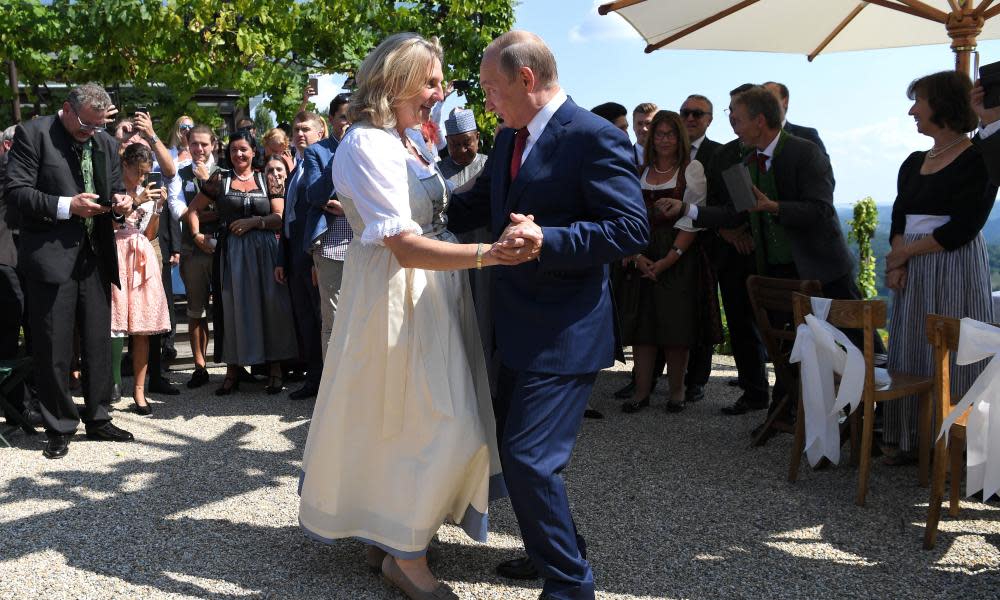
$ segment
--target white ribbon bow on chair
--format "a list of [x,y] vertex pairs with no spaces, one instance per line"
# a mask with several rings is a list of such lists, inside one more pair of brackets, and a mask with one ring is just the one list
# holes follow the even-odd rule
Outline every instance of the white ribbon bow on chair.
[[967,422],[966,438],[967,448],[967,480],[966,497],[970,496],[982,490],[984,498],[988,498],[1000,489],[1000,443],[990,444],[990,437],[1000,434],[1000,410],[990,410],[990,405],[997,397],[1000,390],[1000,329],[969,318],[961,318],[959,346],[955,358],[957,365],[966,365],[991,357],[990,361],[960,402],[954,406],[943,422],[938,437],[947,436],[950,428],[967,409],[971,408]]
[[[841,445],[839,423],[840,411],[849,405],[852,413],[860,403],[865,379],[864,355],[844,333],[826,321],[832,303],[830,299],[812,297],[811,302],[812,314],[805,317],[806,324],[799,325],[789,362],[800,363],[800,376],[804,415],[798,416],[805,419],[805,449],[810,466],[816,466],[824,456],[835,464],[839,463]],[[875,386],[888,384],[889,379],[885,369],[875,369]],[[836,390],[834,376],[841,375],[840,387]]]

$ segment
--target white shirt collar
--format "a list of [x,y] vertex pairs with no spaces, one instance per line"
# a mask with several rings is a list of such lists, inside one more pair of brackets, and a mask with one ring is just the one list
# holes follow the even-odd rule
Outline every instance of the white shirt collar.
[[701,137],[691,142],[691,148],[692,152],[696,152],[705,139],[707,134],[703,134]]
[[765,154],[769,158],[773,157],[777,144],[780,138],[780,129],[776,134],[774,138],[765,149],[759,152]]
[[568,98],[565,92],[560,88],[547,104],[542,107],[529,122],[526,127],[529,133],[529,140],[536,140],[542,133],[554,114]]

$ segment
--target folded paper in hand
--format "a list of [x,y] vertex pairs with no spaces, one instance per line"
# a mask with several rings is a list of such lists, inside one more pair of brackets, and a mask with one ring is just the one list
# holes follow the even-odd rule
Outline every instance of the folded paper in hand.
[[733,165],[722,172],[722,177],[729,195],[737,211],[744,212],[755,207],[757,202],[752,188],[753,186],[749,172],[742,162]]

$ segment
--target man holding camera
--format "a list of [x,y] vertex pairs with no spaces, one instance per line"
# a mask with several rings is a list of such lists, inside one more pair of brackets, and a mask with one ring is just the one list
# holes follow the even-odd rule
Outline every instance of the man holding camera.
[[[18,126],[8,163],[7,200],[16,204],[22,219],[18,262],[34,309],[28,312],[33,336],[33,352],[43,419],[48,439],[43,455],[48,458],[61,458],[67,454],[69,442],[81,420],[85,423],[87,438],[102,441],[132,441],[132,434],[113,425],[107,406],[112,388],[110,329],[110,285],[120,285],[112,218],[119,218],[131,208],[131,200],[124,193],[115,140],[103,132],[112,102],[105,90],[94,83],[73,88],[58,115],[34,119]],[[79,413],[68,388],[75,328],[80,330],[85,409]]]

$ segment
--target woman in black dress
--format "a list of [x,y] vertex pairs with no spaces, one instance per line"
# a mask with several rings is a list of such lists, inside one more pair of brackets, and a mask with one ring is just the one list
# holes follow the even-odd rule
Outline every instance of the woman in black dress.
[[[228,365],[224,384],[216,391],[216,395],[227,395],[238,388],[239,366],[270,363],[270,374],[267,390],[270,395],[282,390],[280,362],[297,357],[297,345],[288,288],[276,282],[273,274],[277,261],[278,245],[276,235],[282,224],[283,190],[276,188],[269,191],[262,175],[253,171],[252,164],[256,142],[249,132],[241,131],[231,136],[227,151],[233,170],[216,172],[203,186],[190,205],[186,218],[196,244],[206,252],[220,251],[217,270],[221,291],[222,319],[215,319],[223,327],[216,329],[216,347],[221,349],[221,360]],[[215,203],[220,223],[217,247],[199,231],[198,211],[203,210],[211,201]]]
[[[914,152],[903,162],[898,175],[898,194],[892,210],[891,251],[886,257],[886,283],[894,292],[889,330],[888,367],[892,370],[928,376],[933,374],[932,349],[927,343],[923,325],[928,312],[959,318],[967,317],[986,322],[993,321],[989,262],[981,230],[992,208],[997,188],[989,184],[983,158],[965,134],[976,127],[978,121],[970,104],[971,81],[964,74],[948,71],[923,77],[911,83],[907,94],[914,102],[909,112],[916,122],[917,130],[935,141],[931,150]],[[887,448],[887,464],[905,464],[914,461],[918,438],[916,397],[885,403],[883,441]],[[953,361],[951,374],[952,398],[961,398],[982,370],[982,365],[955,366]]]

